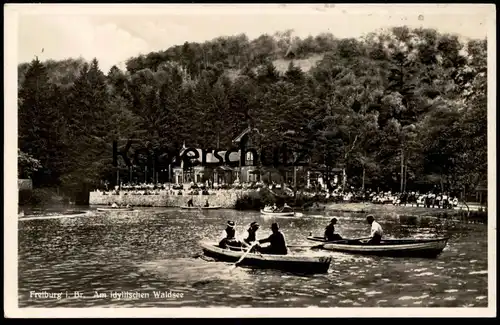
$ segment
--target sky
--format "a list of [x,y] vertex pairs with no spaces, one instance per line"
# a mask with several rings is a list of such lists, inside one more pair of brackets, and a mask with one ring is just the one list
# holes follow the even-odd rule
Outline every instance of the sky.
[[52,59],[57,60],[82,57],[88,61],[95,57],[99,60],[101,69],[106,72],[115,64],[122,68],[128,58],[153,51],[165,50],[171,46],[191,42],[201,42],[218,37],[245,33],[251,40],[265,33],[271,34],[293,28],[295,36],[304,37],[329,32],[338,37],[359,37],[382,28],[405,25],[412,27],[436,28],[440,32],[458,34],[466,38],[485,38],[494,21],[495,8],[490,5],[413,5],[409,6],[383,5],[244,5],[134,5],[32,5],[6,5],[5,12],[17,12],[17,63],[31,61],[36,54],[42,60]]

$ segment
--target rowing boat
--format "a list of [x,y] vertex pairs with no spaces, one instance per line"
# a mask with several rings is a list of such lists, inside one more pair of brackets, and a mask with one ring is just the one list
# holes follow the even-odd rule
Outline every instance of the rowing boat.
[[[239,264],[242,266],[260,268],[275,269],[297,273],[309,274],[316,273],[327,273],[332,259],[330,256],[317,256],[297,255],[293,254],[287,255],[262,254],[258,253],[248,253],[245,257]],[[199,242],[205,255],[221,261],[230,262],[236,262],[246,253],[246,248],[231,249],[227,248],[220,248],[217,244],[206,242]]]
[[295,212],[290,208],[288,207],[286,207],[278,211],[273,211],[267,208],[261,209],[260,211],[262,215],[271,216],[295,216]]
[[262,210],[261,209],[261,214],[267,216],[294,216],[295,214],[295,212],[270,212]]
[[215,209],[219,209],[222,207],[220,206],[214,206],[204,207],[186,206],[182,206],[179,208],[184,209],[199,209],[208,210]]
[[356,240],[347,239],[331,242],[325,241],[323,237],[316,237],[310,236],[306,238],[311,241],[323,243],[322,248],[328,250],[347,253],[370,255],[401,257],[437,257],[443,250],[446,246],[449,239],[448,237],[427,239],[391,239],[381,240],[380,244],[369,244]]
[[102,212],[114,211],[121,212],[128,211],[132,211],[135,209],[131,208],[97,208],[97,211]]

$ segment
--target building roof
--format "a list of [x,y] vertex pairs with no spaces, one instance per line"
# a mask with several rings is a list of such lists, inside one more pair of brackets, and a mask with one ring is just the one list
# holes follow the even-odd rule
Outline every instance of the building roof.
[[239,134],[234,140],[233,138],[233,143],[239,143],[245,135],[249,133],[251,130],[250,126],[249,128],[248,126],[244,131]]

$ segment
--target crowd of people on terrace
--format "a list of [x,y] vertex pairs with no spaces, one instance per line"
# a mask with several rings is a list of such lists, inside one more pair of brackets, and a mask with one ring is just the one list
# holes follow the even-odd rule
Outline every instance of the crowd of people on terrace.
[[151,183],[145,183],[133,184],[127,183],[120,186],[116,186],[112,189],[106,188],[106,190],[95,190],[105,195],[117,195],[121,194],[128,195],[158,195],[162,194],[179,195],[206,195],[215,194],[216,191],[233,190],[255,190],[267,186],[262,182],[237,183],[233,184],[222,184],[214,183],[210,181],[207,181],[203,183],[198,183],[190,182],[182,184],[168,183],[159,183],[155,184]]
[[[296,194],[313,198],[314,196],[317,200],[325,203],[330,202],[340,203],[369,202],[377,204],[406,205],[420,207],[445,208],[453,208],[458,206],[459,202],[458,198],[446,192],[432,191],[422,193],[418,191],[405,192],[379,191],[368,189],[357,189],[352,186],[349,186],[343,190],[341,185],[337,185],[333,190],[328,190],[316,183],[314,183],[304,189],[302,189]],[[281,184],[275,182],[269,183],[260,181],[256,182],[225,184],[220,184],[207,181],[203,183],[197,183],[191,182],[183,184],[163,183],[151,184],[153,183],[125,184],[109,189],[109,185],[107,191],[96,190],[104,195],[158,195],[162,194],[177,195],[213,195],[221,191],[246,190],[258,190],[261,188],[280,189],[293,196],[293,191],[290,185],[285,183],[283,189]]]

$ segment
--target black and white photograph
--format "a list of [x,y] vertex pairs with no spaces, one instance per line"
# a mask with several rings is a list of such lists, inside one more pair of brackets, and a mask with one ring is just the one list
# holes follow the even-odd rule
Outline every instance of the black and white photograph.
[[496,317],[496,7],[492,4],[343,4],[184,4],[4,4],[4,88],[5,316],[10,318],[55,317],[412,317],[435,316],[462,317]]

